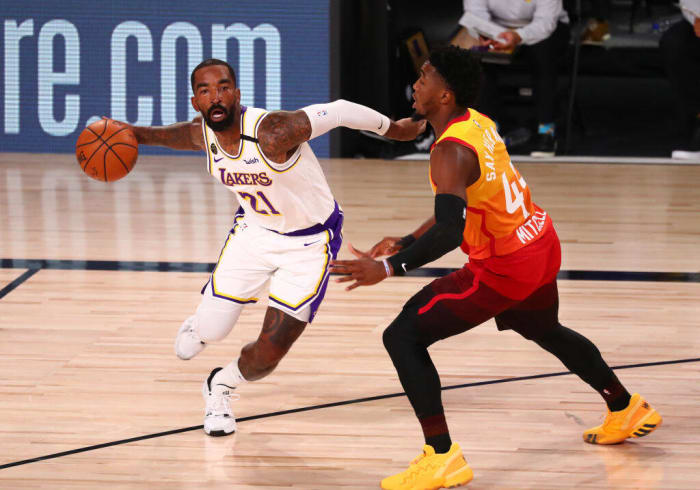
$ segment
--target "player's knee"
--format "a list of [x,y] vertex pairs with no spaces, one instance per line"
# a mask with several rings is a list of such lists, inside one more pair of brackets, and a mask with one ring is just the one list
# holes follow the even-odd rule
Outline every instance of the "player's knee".
[[414,344],[418,341],[415,329],[415,312],[405,308],[399,315],[383,332],[383,343],[387,352],[391,355],[406,346]]
[[516,328],[513,329],[525,338],[541,345],[544,343],[548,343],[551,339],[559,338],[561,335],[563,326],[557,322],[536,329],[521,331]]
[[203,300],[196,312],[197,332],[203,342],[210,343],[217,342],[223,340],[231,331],[235,325],[240,315],[243,306],[232,302],[222,303],[217,304],[211,301]]

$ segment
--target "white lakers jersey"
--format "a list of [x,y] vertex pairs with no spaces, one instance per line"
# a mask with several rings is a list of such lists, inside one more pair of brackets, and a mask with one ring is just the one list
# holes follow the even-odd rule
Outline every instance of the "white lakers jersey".
[[261,121],[268,113],[265,109],[241,107],[241,136],[237,155],[227,154],[218,143],[214,131],[202,121],[207,157],[207,170],[215,178],[225,185],[234,193],[245,212],[246,220],[267,229],[282,233],[287,233],[308,228],[325,221],[334,210],[335,202],[319,163],[308,143],[304,142],[285,163],[275,163],[266,158],[257,142],[257,132]]

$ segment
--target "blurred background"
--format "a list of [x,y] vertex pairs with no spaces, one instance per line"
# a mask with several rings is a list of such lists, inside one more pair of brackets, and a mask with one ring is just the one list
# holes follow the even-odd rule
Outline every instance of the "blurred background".
[[[463,0],[305,0],[294,3],[280,0],[221,2],[202,0],[195,7],[186,1],[146,2],[131,0],[116,2],[60,1],[36,2],[4,0],[0,57],[0,92],[3,100],[0,136],[2,151],[39,152],[72,152],[77,135],[88,122],[102,115],[145,125],[167,124],[194,117],[190,105],[189,72],[203,57],[224,57],[237,69],[244,104],[292,110],[311,103],[340,98],[364,103],[397,118],[411,114],[410,88],[429,49],[454,41],[464,9]],[[678,5],[666,0],[617,0],[608,2],[608,36],[600,42],[581,42],[581,36],[593,14],[594,1],[563,1],[570,19],[571,37],[567,53],[558,61],[557,155],[669,157],[677,138],[671,109],[672,94],[659,49],[659,39],[672,23],[683,19]],[[514,61],[497,83],[505,111],[498,122],[513,154],[527,155],[534,120],[532,87],[525,67]],[[392,158],[427,153],[433,137],[429,134],[415,143],[396,144],[343,129],[312,143],[319,156]],[[144,153],[168,153],[163,149],[143,148]],[[161,14],[166,3],[168,16]]]

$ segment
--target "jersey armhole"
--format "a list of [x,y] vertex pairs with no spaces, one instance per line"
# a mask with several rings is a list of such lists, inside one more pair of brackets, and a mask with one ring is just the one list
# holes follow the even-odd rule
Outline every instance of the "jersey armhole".
[[436,145],[442,142],[447,141],[451,141],[459,144],[469,149],[473,152],[477,159],[478,161],[479,157],[479,156],[478,152],[474,146],[463,140],[456,137],[450,136],[446,136],[448,137],[443,138],[439,141],[438,141]]
[[209,174],[212,175],[212,161],[211,150],[208,136],[206,128],[206,124],[204,118],[202,118],[201,127],[203,135],[204,145],[204,150],[207,156],[206,167]]

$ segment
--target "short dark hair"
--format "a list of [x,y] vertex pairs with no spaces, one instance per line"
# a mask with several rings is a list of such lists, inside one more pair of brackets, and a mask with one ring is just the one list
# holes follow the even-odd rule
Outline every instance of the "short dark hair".
[[429,56],[429,60],[446,83],[449,89],[454,92],[457,105],[465,108],[473,105],[478,95],[481,84],[482,73],[480,61],[471,51],[450,45],[433,50]]
[[203,61],[196,66],[193,70],[191,74],[191,87],[194,93],[195,73],[201,68],[209,66],[220,65],[227,67],[232,79],[234,86],[237,86],[236,74],[233,68],[225,61],[219,59],[211,58]]

